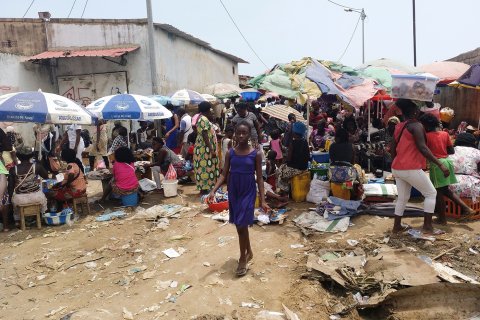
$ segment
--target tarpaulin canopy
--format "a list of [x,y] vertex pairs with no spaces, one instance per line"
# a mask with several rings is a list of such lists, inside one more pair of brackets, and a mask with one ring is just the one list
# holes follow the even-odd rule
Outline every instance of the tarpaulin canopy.
[[450,86],[459,87],[463,87],[476,89],[480,89],[480,64],[474,64],[462,75],[457,79],[457,81],[451,83]]
[[440,79],[439,83],[446,84],[456,80],[464,74],[470,67],[470,66],[464,63],[451,61],[440,61],[424,65],[419,67],[423,72],[430,73],[439,78]]

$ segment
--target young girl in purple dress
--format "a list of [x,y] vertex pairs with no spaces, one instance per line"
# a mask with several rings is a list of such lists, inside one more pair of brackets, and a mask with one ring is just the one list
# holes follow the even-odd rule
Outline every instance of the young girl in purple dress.
[[262,158],[255,148],[251,147],[248,143],[251,135],[251,128],[248,122],[242,121],[236,125],[235,134],[237,144],[235,148],[230,149],[225,158],[225,163],[223,171],[214,188],[209,195],[209,200],[213,200],[215,193],[225,181],[228,178],[229,212],[229,222],[235,224],[239,239],[240,255],[236,275],[240,277],[246,275],[248,262],[253,259],[253,254],[250,243],[248,226],[253,225],[254,217],[254,206],[257,193],[255,183],[257,183],[260,197],[261,206],[267,213],[270,209],[265,201],[265,195],[262,174]]

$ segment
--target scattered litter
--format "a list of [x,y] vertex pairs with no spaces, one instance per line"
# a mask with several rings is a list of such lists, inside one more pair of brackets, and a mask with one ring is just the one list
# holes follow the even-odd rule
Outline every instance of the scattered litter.
[[169,238],[169,241],[173,241],[188,240],[192,239],[192,237],[186,235],[188,234],[187,233],[180,235],[176,235]]
[[302,244],[292,244],[291,246],[290,244],[290,248],[295,249],[302,248],[306,247]]
[[95,220],[99,222],[109,221],[114,219],[121,218],[125,217],[127,215],[125,211],[122,211],[106,212],[110,210],[107,209],[104,214],[101,215],[97,217],[96,218]]
[[421,230],[415,229],[409,229],[407,232],[409,235],[416,239],[418,239],[430,241],[435,241],[436,239],[434,236],[430,235],[425,235]]
[[241,302],[241,307],[249,308],[260,309],[261,307],[260,305],[252,302]]
[[367,304],[369,297],[370,296],[362,296],[360,292],[355,293],[357,294],[353,294],[353,297],[358,304],[362,305]]
[[330,320],[340,320],[341,318],[339,315],[335,314],[331,315],[329,317]]
[[173,288],[177,288],[178,284],[178,282],[177,281],[173,281],[170,283],[170,287]]
[[141,272],[147,269],[147,266],[143,265],[139,267],[137,267],[131,268],[128,272],[129,275],[133,275],[133,274]]
[[283,304],[282,304],[287,320],[300,320],[300,318],[293,312]]
[[128,311],[124,306],[123,308],[123,319],[128,320],[133,320],[134,318],[132,312]]
[[44,316],[48,317],[51,317],[67,308],[66,306],[62,306],[58,308],[50,311],[49,313]]
[[283,313],[271,311],[261,310],[263,311],[258,312],[256,316],[255,315],[255,320],[284,320],[285,318]]
[[333,239],[329,239],[325,242],[332,244],[333,243],[337,243],[337,241]]
[[211,217],[212,220],[220,221],[224,222],[228,222],[229,220],[229,211],[227,210],[225,210],[221,212],[213,215]]
[[84,263],[84,266],[89,269],[93,269],[97,267],[97,263],[93,261],[88,262]]
[[165,290],[170,287],[170,286],[172,282],[173,281],[169,280],[165,281],[157,280],[156,285],[154,287],[157,291],[161,291]]
[[46,278],[46,275],[42,275],[44,274],[40,275],[36,277],[37,281],[40,281]]
[[350,246],[354,246],[358,245],[359,242],[357,240],[349,239],[348,238],[347,242]]
[[168,229],[170,225],[169,219],[167,218],[162,218],[158,217],[152,221],[152,231],[155,230],[160,229],[164,231]]
[[204,261],[203,266],[208,267],[212,266],[211,265],[209,262],[205,262]]
[[433,267],[437,274],[439,278],[447,282],[454,283],[461,283],[466,282],[474,284],[480,284],[480,283],[473,279],[453,269],[438,262],[434,261],[428,257],[424,256],[420,256],[418,257],[429,265]]
[[135,214],[130,219],[145,219],[168,218],[180,218],[181,214],[192,210],[192,208],[182,206],[182,205],[167,204],[163,205],[156,205],[146,209],[139,207],[136,209]]
[[162,251],[167,257],[171,259],[174,258],[180,257],[181,254],[174,249],[173,248],[169,248],[169,249]]
[[480,252],[471,247],[470,249],[469,247],[469,252],[471,252],[473,254],[478,255],[479,253]]
[[25,240],[29,240],[33,238],[32,235],[29,234],[25,239]]
[[265,277],[260,277],[260,281],[263,283],[265,283],[269,281],[269,279]]
[[312,231],[327,232],[344,232],[348,229],[350,221],[350,217],[346,217],[330,221],[321,216],[318,213],[311,211],[303,213],[293,220],[296,225],[301,228],[303,234],[308,235],[312,233]]

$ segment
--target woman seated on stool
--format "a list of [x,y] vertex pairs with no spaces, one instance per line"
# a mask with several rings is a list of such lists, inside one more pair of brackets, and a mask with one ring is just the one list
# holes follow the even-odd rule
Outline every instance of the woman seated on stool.
[[353,144],[349,140],[349,134],[345,128],[337,128],[335,135],[335,142],[330,147],[329,152],[331,165],[329,174],[331,182],[331,188],[333,196],[346,200],[351,200],[351,190],[353,187],[353,183],[356,178],[355,171],[353,167],[355,152],[354,154]]
[[[47,200],[40,186],[40,182],[37,176],[48,179],[48,174],[44,167],[37,163],[33,164],[30,162],[34,155],[31,147],[22,146],[16,150],[16,157],[21,163],[9,170],[8,185],[8,192],[14,208],[14,218],[16,223],[21,219],[17,210],[18,205],[40,204],[42,213],[46,212],[47,208]],[[75,157],[75,152],[73,156]]]
[[49,198],[53,198],[58,201],[63,202],[76,198],[79,198],[85,195],[86,191],[86,181],[83,170],[83,166],[78,158],[76,158],[76,154],[74,150],[70,149],[64,149],[61,153],[61,160],[67,162],[67,170],[64,174],[65,176],[63,181],[55,185],[53,191],[48,194]]
[[121,147],[114,151],[115,159],[112,172],[113,176],[112,179],[104,191],[103,195],[100,201],[104,201],[113,191],[114,196],[124,196],[129,195],[133,193],[137,193],[139,185],[135,172],[135,168],[134,164],[135,160],[132,151],[127,147]]
[[310,156],[308,143],[305,138],[306,126],[301,122],[295,122],[292,126],[293,138],[290,142],[288,148],[287,163],[280,166],[277,171],[277,187],[280,189],[281,195],[285,195],[289,193],[290,189],[290,182],[292,178],[303,173],[307,170]]
[[153,141],[152,146],[154,151],[154,155],[153,162],[144,166],[147,168],[151,168],[153,177],[157,186],[157,190],[161,190],[161,181],[160,174],[165,175],[169,168],[170,164],[173,166],[177,174],[177,179],[185,175],[185,171],[183,170],[184,164],[176,154],[170,149],[166,146],[164,140],[158,137],[155,137],[151,140]]

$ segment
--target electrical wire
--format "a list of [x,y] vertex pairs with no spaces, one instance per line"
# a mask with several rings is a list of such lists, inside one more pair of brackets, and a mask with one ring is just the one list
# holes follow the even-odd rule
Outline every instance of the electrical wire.
[[345,49],[339,59],[336,60],[339,62],[340,62],[342,58],[343,58],[349,47],[352,41],[358,27],[359,23],[361,19],[361,15],[358,19],[352,34],[348,43]]
[[86,0],[82,13],[81,18],[83,18],[86,8],[88,4],[88,1],[90,0]]
[[222,0],[219,0],[221,4],[225,10],[230,19],[242,37],[248,46],[255,55],[259,60],[265,67],[265,68],[269,68],[268,67],[253,48],[248,41],[244,35],[241,31],[237,24],[233,18],[224,4]]
[[361,9],[354,8],[340,4],[336,2],[330,0],[326,0],[329,2],[340,7],[347,9],[357,10],[360,11]]
[[22,17],[22,18],[26,18],[25,17],[35,1],[36,0],[32,0],[30,4]]
[[67,17],[68,18],[70,18],[70,16],[72,12],[74,7],[77,0],[74,0],[71,8]]

